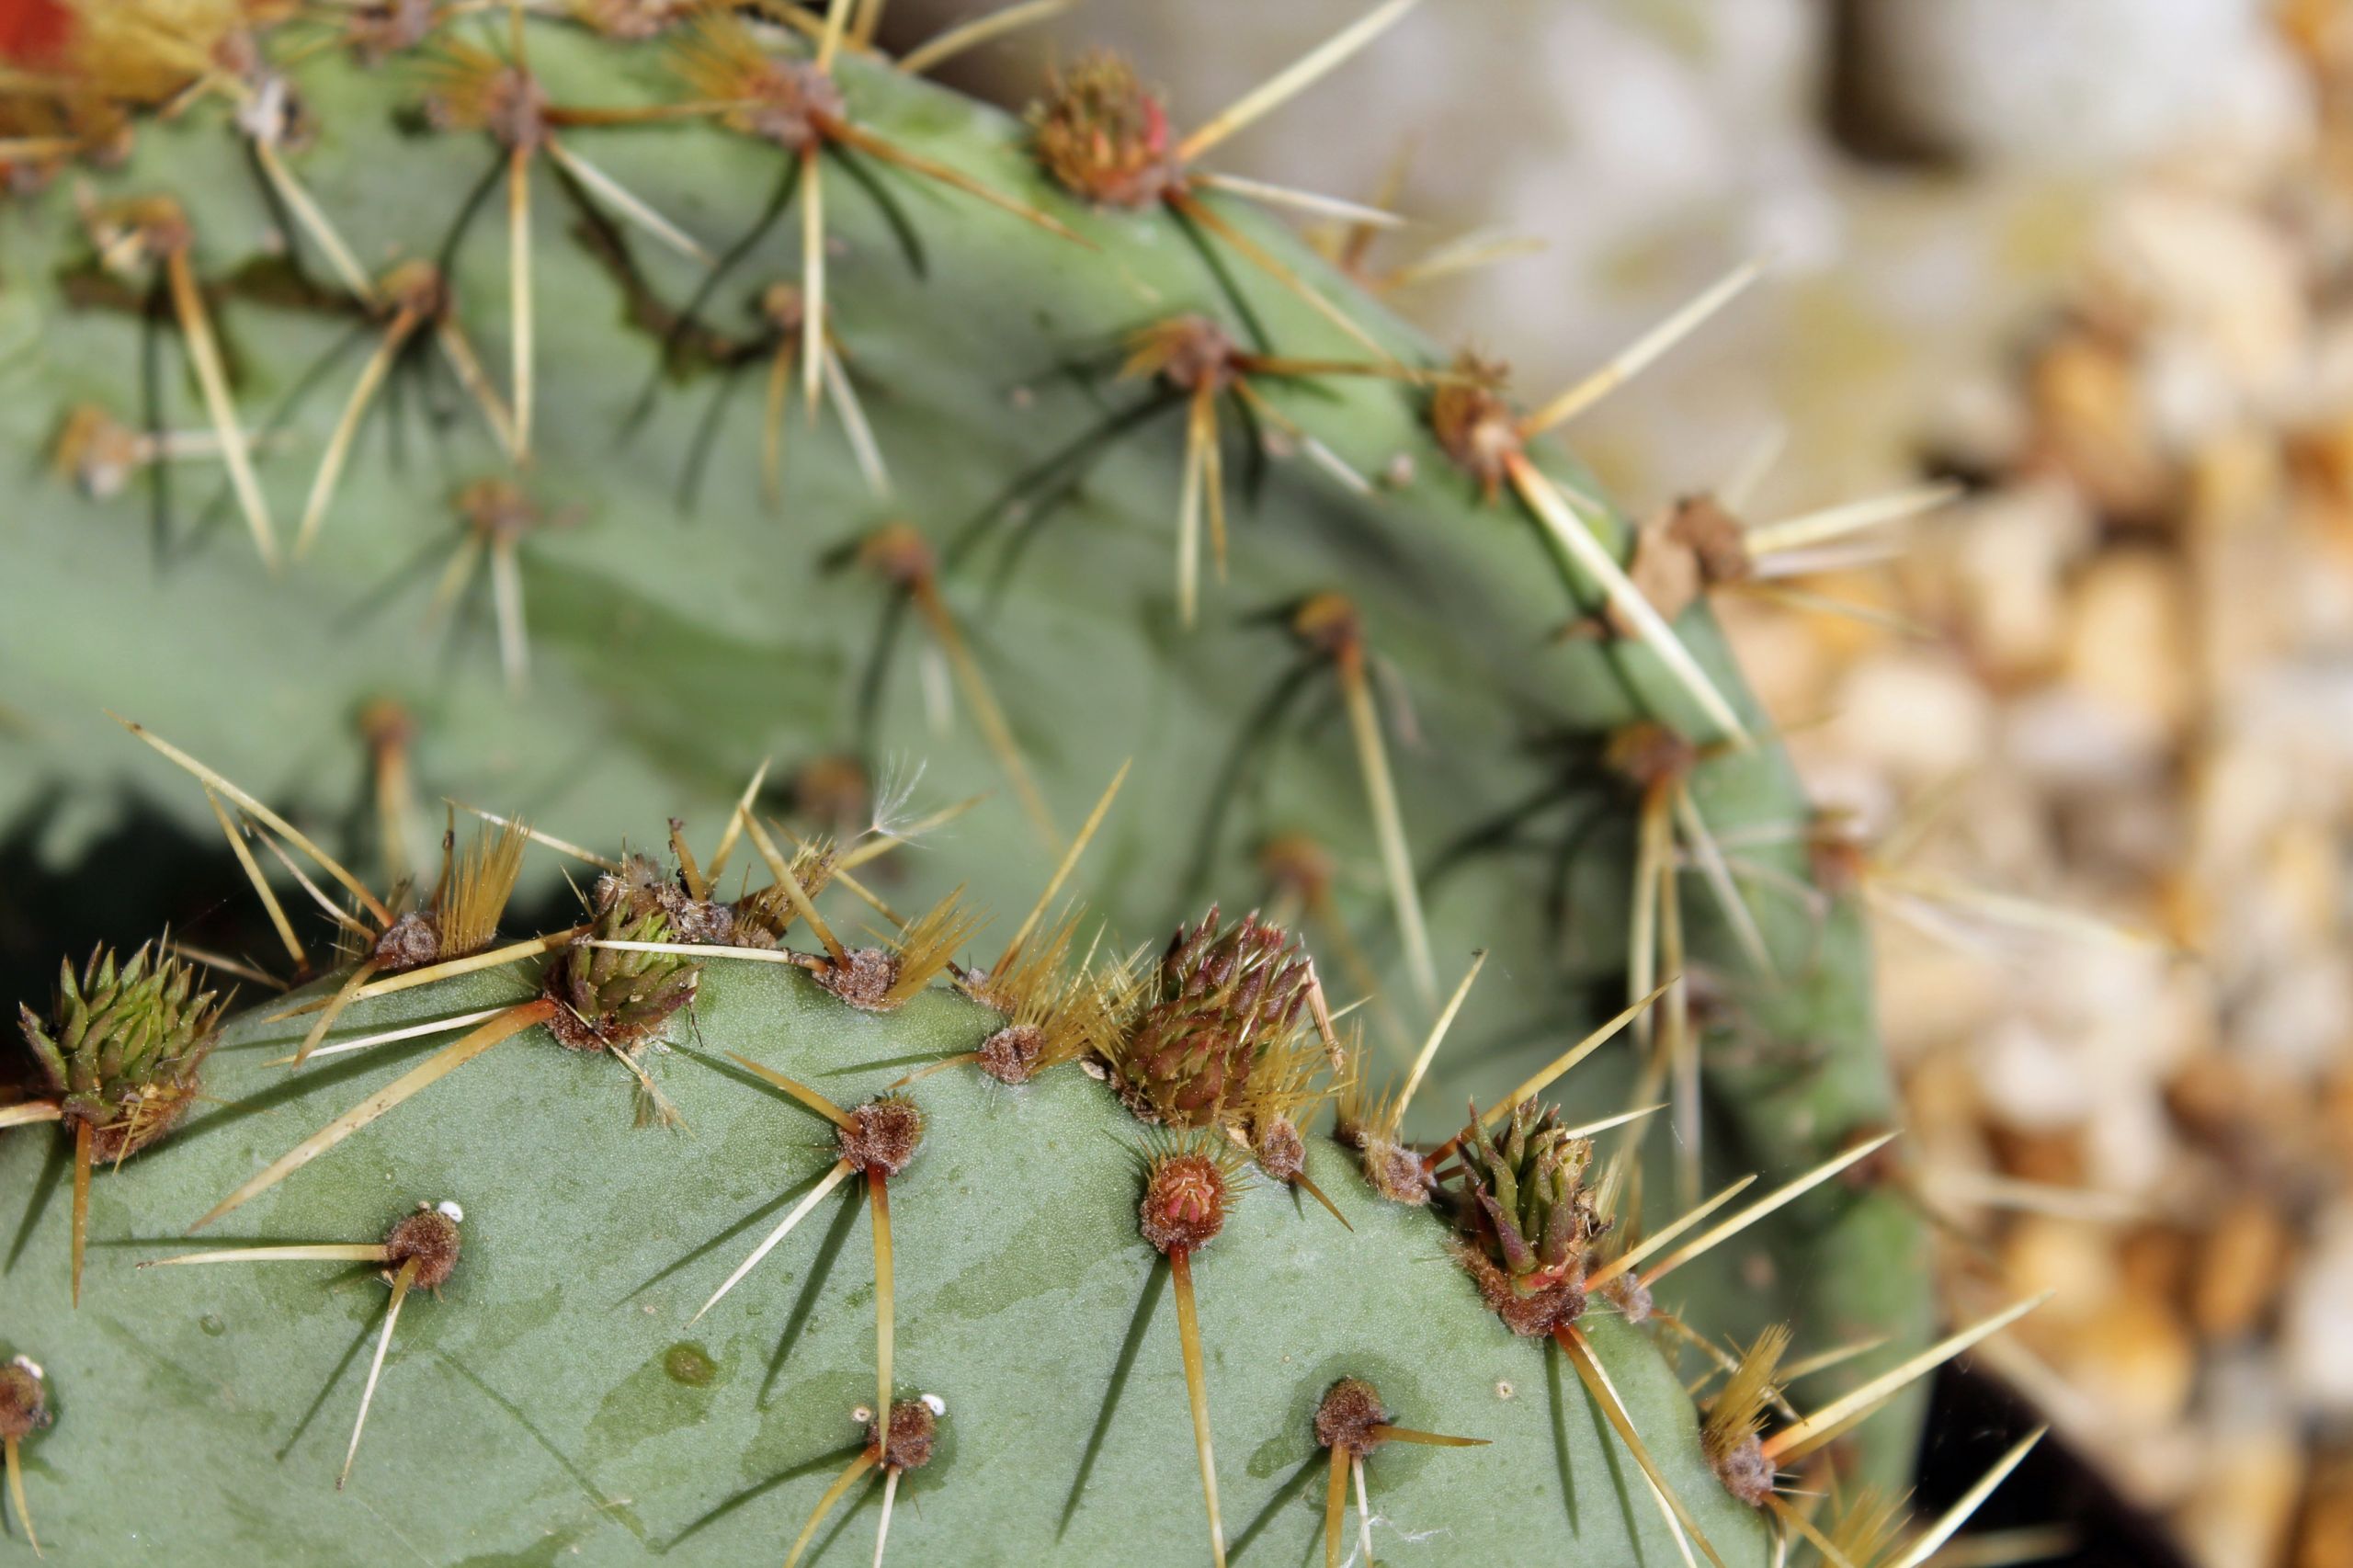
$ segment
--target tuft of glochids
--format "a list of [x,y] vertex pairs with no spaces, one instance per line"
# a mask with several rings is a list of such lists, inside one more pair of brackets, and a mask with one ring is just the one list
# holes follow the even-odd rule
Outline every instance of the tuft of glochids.
[[984,923],[964,902],[961,888],[907,924],[889,946],[845,949],[829,941],[832,951],[809,965],[816,983],[848,1005],[863,1011],[885,1013],[905,1005],[953,964],[953,954]]
[[384,1237],[387,1268],[394,1270],[412,1261],[415,1266],[414,1283],[418,1288],[437,1291],[454,1273],[461,1251],[462,1234],[455,1205],[419,1204],[415,1211],[397,1221]]
[[194,968],[149,944],[120,961],[110,949],[95,951],[78,975],[70,963],[62,964],[57,994],[47,1020],[20,1003],[19,1026],[69,1128],[86,1125],[92,1131],[92,1158],[98,1163],[115,1163],[146,1147],[169,1131],[196,1096],[201,1063],[215,1043],[222,1006],[212,991],[198,991]]
[[1386,1201],[1417,1207],[1429,1201],[1435,1187],[1432,1173],[1421,1155],[1402,1138],[1403,1101],[1396,1094],[1377,1096],[1370,1091],[1360,1072],[1352,1077],[1340,1093],[1334,1133],[1336,1141],[1358,1152],[1360,1173],[1372,1190]]
[[1700,1428],[1701,1450],[1729,1493],[1752,1506],[1764,1506],[1775,1493],[1777,1465],[1765,1453],[1760,1433],[1768,1405],[1778,1393],[1774,1380],[1791,1339],[1788,1328],[1777,1325],[1765,1331],[1734,1366],[1706,1411]]
[[40,1368],[27,1358],[19,1356],[0,1366],[0,1439],[16,1441],[49,1426],[53,1418],[49,1405],[47,1381]]
[[701,0],[573,0],[572,14],[586,26],[605,36],[632,41],[653,38],[692,17],[705,8]]
[[1688,778],[1699,760],[1699,750],[1686,736],[1655,721],[1637,720],[1610,732],[1603,746],[1602,764],[1607,772],[1643,792],[1676,786]]
[[1189,312],[1142,328],[1130,337],[1130,355],[1122,369],[1122,375],[1158,377],[1175,391],[1189,393],[1227,392],[1240,373],[1239,348],[1229,334],[1213,319]]
[[776,55],[759,47],[751,31],[730,10],[699,5],[689,34],[670,51],[670,69],[683,88],[696,100],[727,106],[719,121],[732,131],[764,140],[795,154],[807,154],[821,146],[832,128],[847,119],[847,103],[830,73],[811,61]]
[[1478,484],[1483,499],[1492,504],[1498,496],[1506,480],[1507,460],[1520,452],[1525,442],[1505,392],[1508,372],[1502,363],[1466,350],[1454,360],[1452,376],[1436,384],[1427,412],[1432,433],[1445,454]]
[[892,1470],[905,1471],[922,1468],[932,1460],[938,1440],[940,1416],[937,1399],[927,1397],[893,1401],[889,1412],[889,1430],[885,1433],[881,1416],[870,1418],[867,1424],[867,1452],[874,1460]]
[[911,1163],[920,1146],[925,1129],[925,1119],[912,1100],[903,1094],[887,1094],[854,1108],[837,1133],[840,1160],[872,1179],[897,1176]]
[[422,907],[403,912],[380,933],[366,955],[378,972],[397,973],[478,953],[491,946],[520,871],[527,834],[510,824],[495,835],[479,834],[462,855],[456,850],[454,835],[444,835],[441,875]]
[[1046,1029],[1036,1024],[1015,1022],[997,1029],[984,1040],[978,1051],[978,1063],[983,1072],[1009,1086],[1025,1083],[1036,1073],[1044,1058],[1049,1040]]
[[[708,939],[725,945],[766,949],[778,949],[799,915],[784,884],[773,882],[744,894],[729,904],[713,906],[727,911],[726,935]],[[830,847],[814,846],[797,851],[789,865],[794,880],[807,898],[813,900],[831,884],[838,858]],[[710,923],[715,929],[718,923],[714,915]]]
[[1384,1440],[1375,1430],[1390,1422],[1390,1414],[1382,1404],[1378,1390],[1370,1382],[1354,1377],[1341,1379],[1331,1386],[1317,1407],[1313,1423],[1317,1445],[1352,1456],[1368,1454]]
[[[1756,569],[1742,522],[1713,497],[1705,494],[1682,497],[1643,518],[1637,527],[1628,574],[1660,615],[1671,620],[1711,589],[1752,580]],[[1623,637],[1637,635],[1620,610],[1607,608],[1602,613],[1611,634]]]
[[845,956],[815,971],[817,982],[847,1005],[864,1011],[886,1011],[892,1006],[892,997],[902,975],[899,957],[886,949],[871,947],[849,949]]
[[1109,979],[1092,971],[1085,957],[1073,954],[1078,921],[1074,916],[1059,922],[1042,939],[1027,945],[1011,961],[991,971],[959,971],[956,981],[965,995],[1002,1015],[1006,1022],[984,1040],[977,1051],[977,1064],[983,1073],[1006,1085],[1017,1085],[1052,1067],[1077,1060],[1106,1064],[1117,1054],[1127,1008],[1125,970],[1117,970]]

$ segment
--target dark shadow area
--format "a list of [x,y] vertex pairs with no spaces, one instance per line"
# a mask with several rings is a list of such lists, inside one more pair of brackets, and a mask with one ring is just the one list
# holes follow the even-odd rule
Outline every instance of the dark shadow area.
[[1831,0],[1824,8],[1828,38],[1828,66],[1823,80],[1822,124],[1839,149],[1860,163],[1899,169],[1949,170],[1957,162],[1950,148],[1939,145],[1904,112],[1879,70],[1872,29],[1892,25],[1884,15],[1890,8],[1874,0]]
[[1156,1257],[1119,1353],[1097,1416],[1092,1427],[1079,1466],[1063,1508],[1056,1533],[1058,1542],[1066,1534],[1072,1521],[1085,1501],[1088,1483],[1156,1308],[1171,1273],[1165,1255]]
[[665,1551],[678,1546],[773,1490],[801,1477],[840,1469],[862,1450],[855,1444],[824,1452],[789,1467],[732,1494],[686,1526],[662,1550]]
[[[126,950],[169,931],[176,939],[283,975],[286,956],[235,860],[217,833],[195,834],[160,813],[134,808],[106,834],[89,843],[71,867],[59,868],[39,852],[56,819],[59,803],[52,798],[25,812],[0,841],[0,1009],[8,1015],[0,1049],[0,1085],[31,1085],[32,1059],[17,1043],[13,1010],[19,1002],[43,1012],[53,998],[61,959],[79,965],[102,943]],[[517,898],[503,924],[513,932],[551,930],[577,919],[577,900],[561,885],[537,899]],[[333,961],[324,915],[289,898],[288,907],[317,961]],[[222,974],[213,982],[248,1004],[264,994],[256,986]]]
[[836,1203],[835,1213],[816,1251],[804,1270],[801,1289],[768,1361],[756,1408],[767,1409],[775,1385],[807,1324],[812,1312],[863,1206],[855,1188]]
[[1238,1561],[1259,1536],[1319,1475],[1326,1471],[1330,1460],[1320,1451],[1302,1463],[1277,1490],[1232,1542],[1228,1553],[1229,1562]]
[[[2061,1568],[2191,1568],[2158,1522],[2132,1506],[2054,1431],[2048,1435],[1974,1515],[1971,1535],[2058,1528],[2052,1553],[2023,1560]],[[1914,1505],[1915,1517],[1932,1519],[1952,1505],[2013,1446],[2043,1420],[2029,1403],[1989,1371],[1946,1367],[1937,1377]]]
[[91,845],[69,870],[45,863],[37,848],[52,829],[59,803],[51,799],[26,812],[0,843],[0,1006],[12,1015],[0,1054],[0,1084],[29,1083],[30,1056],[15,1043],[14,1007],[18,1002],[43,1012],[53,996],[61,959],[79,964],[102,942],[127,949],[168,929],[189,941],[227,953],[283,956],[256,902],[238,897],[247,884],[219,835],[200,839],[159,815],[134,813]]

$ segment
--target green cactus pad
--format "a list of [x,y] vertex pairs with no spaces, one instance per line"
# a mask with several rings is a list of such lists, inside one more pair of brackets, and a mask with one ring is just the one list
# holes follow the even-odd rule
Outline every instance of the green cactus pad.
[[[173,464],[164,506],[145,472],[97,502],[52,477],[22,495],[0,598],[0,820],[38,823],[61,861],[127,801],[153,801],[209,834],[202,797],[99,717],[108,707],[151,723],[358,858],[378,855],[373,767],[392,733],[427,815],[440,794],[529,815],[584,843],[638,842],[671,811],[712,827],[764,758],[779,779],[820,757],[927,758],[926,801],[995,788],[1003,797],[935,839],[916,878],[1009,901],[1036,884],[1040,809],[1065,832],[1124,759],[1134,772],[1074,892],[1131,932],[1298,890],[1270,880],[1261,852],[1302,833],[1332,858],[1328,906],[1303,923],[1343,998],[1335,937],[1350,933],[1399,1024],[1371,1032],[1396,1072],[1433,1011],[1383,886],[1384,854],[1340,697],[1343,655],[1287,628],[1285,612],[1317,593],[1347,594],[1352,666],[1370,686],[1440,971],[1478,945],[1495,957],[1406,1132],[1438,1136],[1464,1096],[1514,1082],[1618,1005],[1625,991],[1632,814],[1598,771],[1560,764],[1560,748],[1642,719],[1711,734],[1684,685],[1641,645],[1554,635],[1600,603],[1593,583],[1509,497],[1488,498],[1432,431],[1426,389],[1345,374],[1263,377],[1267,428],[1222,413],[1232,565],[1187,632],[1175,608],[1184,399],[1117,371],[1135,332],[1190,313],[1270,354],[1361,361],[1367,351],[1233,249],[1164,210],[1097,210],[1074,202],[1037,165],[1022,122],[853,54],[835,71],[854,122],[1084,236],[1076,244],[968,193],[869,158],[826,169],[832,322],[892,485],[881,501],[835,415],[788,417],[781,506],[763,494],[762,387],[802,278],[797,214],[745,244],[787,187],[778,143],[699,120],[562,131],[594,165],[736,267],[665,362],[664,343],[709,276],[538,165],[531,174],[537,382],[533,467],[511,473],[490,427],[428,350],[357,441],[313,549],[278,580],[264,574],[217,461]],[[125,161],[11,198],[8,288],[0,293],[0,432],[22,451],[49,447],[85,405],[132,429],[201,430],[204,406],[165,301],[99,270],[74,199],[174,196],[244,423],[267,433],[256,474],[289,544],[325,446],[381,326],[358,310],[300,226],[278,222],[218,100],[142,123]],[[1756,980],[1703,895],[1687,894],[1692,964],[1727,981],[1706,1041],[1711,1169],[1793,1173],[1896,1111],[1871,1027],[1865,936],[1851,899],[1818,911],[1760,881],[1752,887],[1779,980]],[[507,252],[494,199],[452,256],[443,243],[501,156],[487,135],[428,128],[411,56],[370,65],[329,47],[293,72],[317,134],[285,160],[369,270],[447,259],[449,310],[501,388],[510,386]],[[1698,1321],[1747,1337],[1772,1317],[1804,1324],[1807,1348],[1887,1335],[1886,1360],[1920,1339],[1928,1313],[1919,1222],[1893,1194],[1840,1190],[1796,1207],[1742,1250],[1768,1289],[1699,1293]],[[529,61],[556,105],[619,107],[676,100],[665,47],[532,21]],[[1809,809],[1785,756],[1768,744],[1699,763],[1692,795],[1718,828],[1796,829]],[[1444,358],[1276,227],[1223,196],[1199,199],[1415,367]],[[529,689],[510,691],[483,577],[450,616],[432,616],[435,582],[462,552],[512,548],[529,634]],[[681,1204],[694,1174],[752,1193],[675,1065],[663,1083],[699,1137],[675,1156]],[[622,1515],[587,1498],[654,1494],[566,1441],[583,1542]],[[1703,605],[1677,631],[1750,731],[1767,733]],[[157,1169],[253,1135],[233,1119],[98,1181],[98,1209]],[[1382,1395],[1413,1425],[1484,1436],[1480,1427],[1374,1370]],[[1908,1470],[1915,1408],[1876,1423],[1870,1464],[1892,1481]],[[599,1209],[597,1162],[552,1157],[539,1176]],[[1598,1496],[1597,1428],[1566,1420],[1578,1499]],[[658,1141],[627,1142],[629,1184],[674,1174]],[[483,1085],[548,1054],[524,1042],[463,1072]],[[383,1191],[377,1212],[333,1217],[368,1236],[419,1193]],[[1795,843],[1753,852],[1783,883],[1809,873]],[[626,1122],[620,1068],[588,1055],[548,1071],[603,1075]],[[361,1137],[429,1125],[453,1085]],[[1380,1460],[1492,1470],[1496,1449]],[[972,1453],[963,1403],[950,1394],[944,1448]],[[995,699],[959,684],[948,648],[966,649]],[[482,1256],[495,1259],[512,1220],[483,1210]],[[1160,1477],[1175,1518],[1194,1497],[1182,1467]],[[1205,1328],[1218,1314],[1216,1256],[1201,1259]],[[443,1158],[503,1160],[491,1132]],[[403,1333],[434,1334],[430,1301],[409,1307]],[[473,1393],[488,1422],[523,1389]],[[1361,494],[1319,465],[1319,453],[1373,483]],[[1603,1062],[1593,1104],[1625,1103]],[[1486,1493],[1483,1551],[1507,1514]],[[1427,1247],[1416,1267],[1461,1287]],[[585,1138],[603,1108],[560,1119]],[[1028,1341],[1007,1318],[973,1332]]]
[[[0,1322],[0,1355],[30,1354],[48,1372],[57,1422],[26,1447],[34,1517],[59,1562],[108,1562],[150,1551],[194,1563],[737,1562],[775,1559],[861,1438],[852,1410],[874,1402],[872,1265],[856,1189],[842,1188],[699,1323],[696,1308],[836,1151],[827,1124],[727,1062],[737,1051],[853,1105],[904,1074],[892,1062],[973,1049],[1002,1019],[940,991],[884,1017],[852,1011],[794,969],[714,959],[673,1050],[648,1059],[688,1131],[635,1128],[621,1071],[532,1031],[495,1048],[192,1241],[180,1230],[265,1160],[442,1042],[417,1039],[285,1072],[302,1024],[233,1021],[207,1076],[218,1104],[95,1187],[93,1261],[80,1312],[66,1306],[63,1202],[42,1200],[51,1129],[0,1138],[0,1183],[25,1195]],[[1208,1551],[1173,1317],[1157,1257],[1137,1233],[1139,1129],[1104,1083],[1065,1067],[1013,1090],[964,1067],[926,1076],[909,1090],[926,1121],[922,1150],[892,1183],[899,1393],[944,1402],[938,1452],[904,1483],[892,1561],[1200,1562]],[[1434,1213],[1372,1199],[1336,1144],[1311,1136],[1308,1166],[1355,1229],[1262,1180],[1194,1261],[1227,1528],[1239,1562],[1302,1562],[1319,1546],[1323,1474],[1313,1416],[1339,1378],[1371,1381],[1399,1424],[1490,1439],[1462,1453],[1388,1446],[1369,1462],[1381,1561],[1536,1562],[1679,1561],[1654,1498],[1556,1351],[1507,1332],[1444,1255],[1448,1229]],[[421,1200],[462,1206],[465,1250],[446,1287],[404,1305],[348,1488],[334,1487],[387,1290],[367,1266],[293,1262],[138,1271],[131,1265],[205,1246],[371,1239]],[[1700,1455],[1691,1403],[1644,1335],[1597,1309],[1585,1324],[1653,1452],[1729,1565],[1768,1561],[1759,1517],[1724,1494]],[[338,1039],[529,999],[528,978],[490,973],[357,1004]],[[823,1562],[869,1560],[876,1500],[820,1529]]]

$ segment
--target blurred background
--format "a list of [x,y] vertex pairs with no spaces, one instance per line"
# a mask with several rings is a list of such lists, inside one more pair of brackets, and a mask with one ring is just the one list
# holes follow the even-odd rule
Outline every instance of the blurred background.
[[[1370,259],[1401,267],[1464,239],[1495,262],[1397,291],[1399,308],[1546,388],[1590,369],[1745,256],[1769,256],[1769,279],[1569,436],[1637,513],[1741,477],[1761,518],[1946,475],[1965,488],[1881,559],[1836,559],[1802,588],[1855,608],[1726,597],[1746,668],[1786,726],[1823,806],[1856,814],[1886,848],[1862,870],[1881,909],[1881,1001],[1926,1156],[1919,1200],[1946,1226],[1953,1290],[2063,1290],[1946,1398],[1956,1444],[2039,1407],[2068,1448],[2005,1514],[2025,1528],[1993,1535],[1968,1560],[2345,1568],[2353,1562],[2353,949],[2347,940],[2353,789],[2353,6],[2322,0],[1464,0],[1427,6],[1346,74],[1229,151],[1234,171],[1362,199],[1384,194],[1415,221]],[[1222,105],[1356,16],[1358,0],[1085,9],[970,66],[963,85],[1015,100],[1048,58],[1108,41],[1153,62],[1178,115]],[[900,0],[893,20],[915,37],[969,9],[955,0]]]
[[[1938,1564],[2029,1562],[2210,1568],[2353,1568],[2353,0],[1428,0],[1380,46],[1219,155],[1232,172],[1394,207],[1413,221],[1366,257],[1399,309],[1443,337],[1509,360],[1523,389],[1551,389],[1588,370],[1747,256],[1770,259],[1765,281],[1566,434],[1632,512],[1731,484],[1759,520],[1945,478],[1958,495],[1874,555],[1840,554],[1783,596],[1722,595],[1747,675],[1784,725],[1817,801],[1881,847],[1855,867],[1879,910],[1880,1006],[1922,1154],[1916,1200],[1938,1223],[1954,1301],[2061,1292],[1946,1385],[1921,1501],[1949,1500],[2018,1428],[2048,1419],[2059,1436],[1995,1500],[1990,1531]],[[1087,6],[957,62],[957,85],[1017,106],[1045,63],[1107,42],[1150,61],[1180,120],[1228,102],[1362,13],[1364,0]],[[44,874],[31,839],[0,844],[0,957],[17,995],[44,988],[60,935],[108,929],[90,900],[119,863],[189,890],[178,923],[215,911],[232,878],[211,847],[134,826],[97,846],[78,881]],[[984,0],[892,0],[885,38],[926,39]]]

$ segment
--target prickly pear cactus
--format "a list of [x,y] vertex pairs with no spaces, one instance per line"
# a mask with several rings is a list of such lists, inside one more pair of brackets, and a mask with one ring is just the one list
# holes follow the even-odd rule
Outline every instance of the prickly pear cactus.
[[[549,956],[356,997],[307,1066],[287,1070],[326,986],[230,1023],[210,1052],[206,1108],[155,1147],[97,1176],[89,1210],[95,1264],[78,1312],[69,1301],[66,1219],[51,1202],[72,1147],[25,1131],[0,1144],[9,1190],[33,1194],[16,1238],[0,1347],[40,1367],[54,1423],[25,1449],[31,1517],[78,1562],[167,1548],[177,1562],[376,1562],[390,1549],[430,1562],[741,1561],[779,1551],[867,1561],[867,1531],[894,1528],[895,1551],[949,1561],[1187,1562],[1245,1553],[1296,1562],[1335,1528],[1393,1561],[1454,1561],[1468,1540],[1499,1562],[1768,1561],[1772,1517],[1721,1460],[1661,1348],[1673,1236],[1639,1243],[1589,1181],[1593,1143],[1527,1100],[1430,1156],[1410,1202],[1376,1193],[1357,1154],[1320,1130],[1273,1153],[1260,1136],[1293,1062],[1323,1037],[1304,992],[1314,973],[1279,930],[1209,920],[1148,963],[974,969],[892,1002],[847,994],[829,926],[809,949],[666,943],[600,919]],[[559,1001],[595,959],[654,959],[626,1029]],[[984,1048],[1023,1014],[1093,1041],[1008,1085]],[[866,961],[900,973],[937,956],[917,926]],[[626,1102],[652,1094],[684,1131],[646,1128]],[[1077,984],[1098,1014],[1029,1006]],[[1326,1509],[1350,1479],[1372,1520]],[[1837,1405],[1788,1432],[1836,1426]]]
[[[1492,365],[1448,361],[1205,167],[1215,143],[1378,36],[1394,0],[1263,96],[1184,130],[1139,75],[1097,60],[1064,71],[1026,122],[933,88],[867,45],[872,15],[639,4],[512,6],[41,4],[10,38],[1,422],[53,471],[19,500],[0,598],[0,812],[38,820],[62,858],[126,795],[298,857],[316,836],[426,890],[443,793],[613,846],[679,816],[730,826],[745,778],[772,762],[742,821],[903,832],[936,797],[1001,796],[876,870],[894,906],[954,884],[1021,898],[1122,764],[1129,782],[1068,891],[1131,933],[1255,900],[1303,928],[1334,997],[1371,999],[1349,1092],[1405,1074],[1463,953],[1492,954],[1450,1047],[1414,1065],[1413,1113],[1324,1129],[1302,1060],[1240,1085],[1207,1081],[1190,1022],[1122,1032],[1103,993],[926,984],[972,937],[962,915],[891,927],[930,973],[847,946],[795,971],[695,950],[754,945],[760,920],[691,931],[720,895],[606,899],[588,919],[603,947],[367,997],[384,975],[335,977],[337,1040],[539,998],[438,1088],[239,1211],[237,1240],[373,1247],[419,1199],[464,1209],[463,1261],[387,1335],[381,1408],[346,1497],[320,1494],[324,1411],[352,1399],[380,1286],[301,1266],[142,1274],[70,1315],[48,1193],[74,1164],[38,1126],[0,1140],[28,1205],[9,1262],[0,1349],[42,1360],[59,1424],[25,1443],[60,1536],[119,1541],[138,1517],[263,1560],[526,1561],[695,1546],[720,1562],[787,1541],[809,1494],[865,1452],[949,1560],[1198,1560],[1207,1545],[1162,1279],[1138,1225],[1140,1121],[1253,1155],[1192,1271],[1233,1544],[1311,1551],[1318,1402],[1343,1377],[1370,1381],[1400,1429],[1488,1439],[1463,1455],[1354,1437],[1392,1556],[1618,1561],[1675,1552],[1667,1517],[1582,1371],[1605,1380],[1722,1561],[1762,1561],[1764,1530],[1717,1483],[1673,1373],[1605,1297],[1583,1307],[1591,1368],[1509,1333],[1481,1297],[1542,1292],[1734,1176],[1818,1171],[1892,1120],[1852,890],[1814,885],[1806,804],[1700,604],[1540,437],[1588,392],[1516,413]],[[1806,1353],[1889,1339],[1816,1375],[1825,1396],[1899,1360],[1927,1327],[1920,1227],[1862,1163],[1695,1263],[1677,1319],[1745,1341],[1789,1317]],[[243,1017],[206,1062],[203,1108],[168,1142],[91,1180],[90,1253],[106,1274],[434,1046],[278,1068],[321,1047],[306,1023]],[[855,1106],[926,1056],[980,1054],[912,1085],[924,1146],[897,1175],[903,1377],[878,1394],[845,1207],[689,1327],[691,1286],[825,1165],[828,1131],[733,1055]],[[1430,1147],[1620,1005],[1663,988],[1659,1011],[1580,1071],[1568,1122],[1672,1101],[1678,1140],[1588,1213],[1557,1137],[1471,1151],[1481,1195],[1405,1206],[1368,1195],[1367,1163]],[[263,856],[286,901],[272,967],[315,974],[338,961],[306,898]],[[404,968],[401,902],[358,889],[345,958]],[[115,731],[101,709],[143,718],[218,768],[208,797]],[[1907,1396],[1857,1434],[1858,1463],[1899,1481],[1915,1415]],[[894,756],[927,759],[923,803],[877,789]],[[797,915],[779,879],[765,905],[767,949]],[[1761,843],[1726,865],[1708,824]]]

